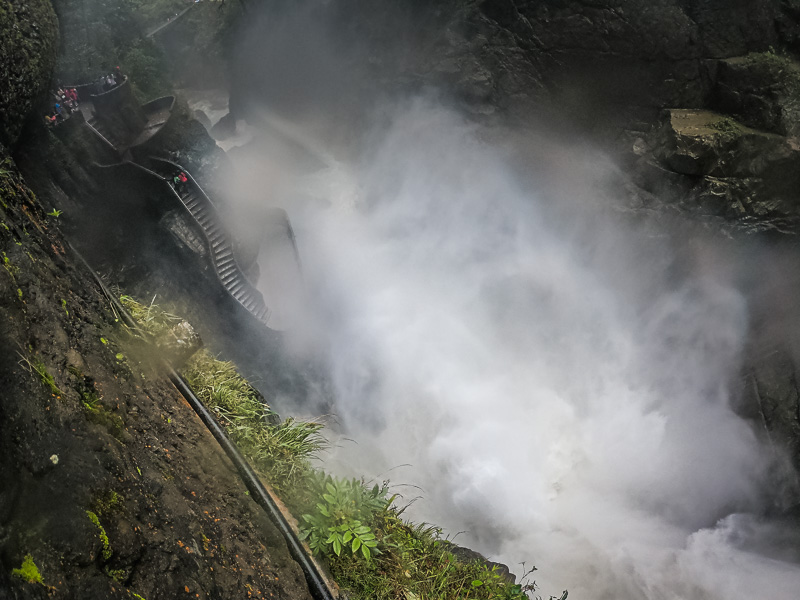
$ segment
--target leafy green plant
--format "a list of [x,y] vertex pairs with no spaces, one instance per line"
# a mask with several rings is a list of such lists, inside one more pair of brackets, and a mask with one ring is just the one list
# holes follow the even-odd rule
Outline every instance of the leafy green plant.
[[12,569],[12,575],[28,581],[30,583],[37,583],[44,585],[42,576],[36,564],[35,563],[31,554],[26,554],[23,560],[23,562],[20,568]]
[[387,487],[375,485],[369,490],[359,481],[355,479],[348,480],[335,478],[328,476],[321,476],[318,485],[319,501],[312,513],[301,515],[305,524],[301,528],[301,539],[307,539],[310,547],[315,554],[328,555],[332,552],[339,557],[345,548],[355,554],[360,551],[365,561],[380,553],[376,536],[370,525],[375,521],[376,514],[385,510],[390,502],[386,497]]
[[54,208],[54,209],[46,214],[49,216],[53,216],[51,217],[57,218],[61,215],[63,211]]

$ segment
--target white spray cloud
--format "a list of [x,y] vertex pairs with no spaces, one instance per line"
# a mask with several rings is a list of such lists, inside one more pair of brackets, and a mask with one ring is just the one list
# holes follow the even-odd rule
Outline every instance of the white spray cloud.
[[[306,319],[324,332],[339,421],[356,444],[343,443],[330,459],[344,472],[377,476],[399,465],[412,465],[392,473],[393,479],[422,487],[422,499],[409,510],[414,517],[443,525],[451,533],[466,532],[458,541],[516,568],[522,560],[539,568],[537,579],[546,595],[570,588],[570,598],[727,599],[736,598],[794,600],[800,587],[800,568],[791,556],[768,557],[747,547],[767,525],[741,515],[760,512],[773,500],[767,492],[777,459],[730,408],[731,382],[737,373],[748,327],[746,300],[730,282],[728,271],[699,270],[691,276],[674,276],[671,241],[638,234],[636,227],[593,206],[600,203],[575,173],[574,187],[586,195],[570,203],[573,219],[583,226],[562,229],[534,191],[523,188],[495,149],[479,141],[478,131],[448,111],[421,100],[400,109],[355,165],[330,167],[296,185],[294,204],[286,205],[298,233],[307,282],[317,310]],[[323,190],[328,203],[308,202],[309,186]]]

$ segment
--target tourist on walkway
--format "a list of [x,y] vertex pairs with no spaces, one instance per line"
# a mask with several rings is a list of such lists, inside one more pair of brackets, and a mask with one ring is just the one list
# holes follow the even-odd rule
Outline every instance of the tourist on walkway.
[[186,187],[188,183],[188,179],[186,175],[182,170],[174,176],[173,181],[175,189],[178,193],[182,195],[186,191]]

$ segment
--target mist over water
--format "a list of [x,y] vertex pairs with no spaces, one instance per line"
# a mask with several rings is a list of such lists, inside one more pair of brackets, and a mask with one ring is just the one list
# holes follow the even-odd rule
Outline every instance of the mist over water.
[[482,141],[479,129],[431,101],[419,100],[401,106],[349,163],[333,163],[309,175],[294,174],[280,184],[299,241],[309,298],[288,333],[296,352],[323,354],[335,391],[334,409],[343,437],[325,465],[344,474],[391,479],[406,503],[421,496],[405,514],[444,526],[448,535],[521,573],[521,562],[539,567],[535,577],[544,596],[569,588],[571,598],[748,598],[795,599],[800,588],[797,539],[787,532],[778,544],[773,532],[788,530],[757,515],[782,507],[784,462],[731,407],[748,328],[747,300],[737,287],[738,269],[721,261],[711,242],[695,234],[676,235],[606,210],[609,200],[591,187],[598,164],[573,169],[567,213],[557,210],[511,170],[502,151]]
[[[750,321],[754,273],[780,273],[779,262],[765,249],[748,253],[678,220],[627,214],[607,183],[615,178],[614,167],[598,152],[526,135],[481,128],[429,97],[404,102],[388,101],[364,74],[375,57],[345,34],[348,18],[327,26],[303,11],[291,9],[259,28],[241,54],[253,101],[246,119],[258,130],[251,145],[230,152],[240,166],[237,197],[284,207],[296,232],[305,288],[275,286],[268,266],[261,286],[271,306],[278,308],[290,352],[325,366],[339,439],[324,466],[343,475],[390,480],[412,519],[442,525],[447,535],[522,574],[522,562],[540,569],[534,574],[543,598],[569,588],[570,600],[718,600],[745,599],[796,600],[800,595],[800,542],[797,523],[778,515],[797,502],[797,486],[781,450],[732,409],[740,399],[743,355],[755,329]],[[399,35],[396,48],[375,59],[387,69],[421,43],[405,44]],[[314,409],[282,397],[278,409],[297,413]],[[774,312],[794,311],[782,299]],[[780,298],[795,298],[787,285]],[[282,110],[283,121],[265,110]]]

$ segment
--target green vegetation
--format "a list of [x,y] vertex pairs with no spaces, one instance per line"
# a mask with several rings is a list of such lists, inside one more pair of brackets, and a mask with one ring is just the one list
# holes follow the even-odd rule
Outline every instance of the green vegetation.
[[311,470],[309,462],[326,444],[319,433],[323,426],[318,423],[300,421],[290,418],[281,423],[252,386],[238,374],[233,364],[216,359],[206,350],[202,350],[189,360],[184,375],[194,391],[210,410],[217,414],[240,449],[269,479],[276,489],[285,491],[295,487]]
[[160,46],[147,34],[172,19],[187,7],[185,0],[83,0],[79,3],[63,0],[54,0],[58,13],[62,38],[62,51],[58,57],[55,79],[68,84],[87,83],[113,71],[118,65],[129,77],[134,93],[141,102],[170,93],[169,67],[178,62],[190,64],[197,61],[196,48],[202,48],[217,52],[217,38],[231,37],[230,32],[241,9],[239,3],[232,2],[189,4],[190,9],[179,24],[170,26],[170,36],[186,42],[174,44],[179,49],[186,47],[188,55],[181,61],[175,58],[176,50],[171,48],[169,61]]
[[380,514],[378,520],[379,537],[387,550],[373,561],[360,560],[358,556],[342,554],[327,561],[332,575],[341,586],[347,589],[352,599],[388,600],[399,598],[413,598],[431,600],[469,599],[474,600],[529,600],[527,593],[534,590],[534,584],[514,584],[507,580],[499,570],[480,561],[460,561],[449,550],[450,544],[441,539],[441,530],[425,524],[415,525],[403,522],[394,508]]
[[349,480],[335,479],[328,475],[320,475],[315,495],[323,500],[316,504],[312,513],[301,515],[305,525],[301,527],[302,534],[301,539],[308,539],[310,548],[316,554],[340,556],[345,547],[355,554],[360,550],[366,561],[380,553],[377,547],[378,543],[372,528],[376,519],[376,515],[388,508],[392,500],[386,499],[387,487],[375,484],[371,490],[366,488],[360,481],[353,479]]
[[35,355],[29,358],[19,352],[19,354],[23,362],[27,365],[30,372],[37,374],[43,385],[50,389],[51,393],[55,396],[60,397],[63,393],[58,387],[55,382],[54,376],[49,372],[41,358]]
[[82,403],[89,421],[96,423],[105,427],[117,440],[122,441],[122,432],[124,429],[124,423],[121,417],[111,411],[103,404],[95,391],[90,389],[78,389]]
[[128,578],[130,574],[130,569],[111,569],[107,567],[104,570],[105,574],[119,583],[124,583]]
[[158,338],[170,331],[172,327],[181,321],[181,317],[170,313],[163,310],[152,302],[148,305],[140,303],[130,296],[122,295],[119,300],[143,330],[155,338]]
[[98,529],[98,536],[101,541],[103,549],[102,550],[102,555],[105,560],[109,560],[114,552],[111,549],[109,539],[105,530],[101,524],[98,516],[95,512],[87,510],[86,513],[90,520]]
[[135,93],[142,100],[167,94],[170,89],[167,73],[167,62],[161,51],[151,39],[145,37],[148,30],[186,6],[181,0],[85,0],[78,5],[64,0],[55,0],[59,14],[63,51],[59,56],[56,68],[56,79],[69,84],[89,83],[100,76],[112,72],[118,65],[129,77]]
[[26,554],[23,560],[21,567],[19,568],[12,569],[12,575],[23,579],[31,583],[37,583],[44,585],[43,579],[41,574],[31,555],[30,554]]
[[125,498],[114,490],[109,490],[97,498],[93,504],[93,512],[100,516],[121,510],[121,504]]
[[737,134],[742,132],[742,126],[735,120],[727,116],[721,116],[719,119],[708,123],[708,127],[724,134]]
[[61,215],[63,211],[56,209],[54,209],[46,214],[49,216],[53,216],[51,217],[57,218]]
[[[388,482],[370,487],[360,480],[335,478],[311,466],[311,460],[326,444],[320,433],[322,425],[286,419],[282,424],[254,388],[238,374],[233,364],[216,359],[204,349],[190,360],[184,374],[195,393],[218,417],[242,452],[270,482],[293,513],[302,517],[301,536],[326,563],[332,575],[351,599],[372,600],[528,600],[528,593],[534,590],[534,583],[513,584],[501,571],[485,562],[459,560],[452,551],[453,545],[442,538],[440,528],[406,523],[401,518],[403,510],[393,505],[394,497],[387,498]],[[146,332],[156,335],[169,329],[178,318],[152,304],[146,306],[125,295],[122,300]]]
[[4,267],[11,277],[16,281],[16,277],[19,272],[19,267],[13,264],[8,257],[5,252],[2,252],[3,264]]

